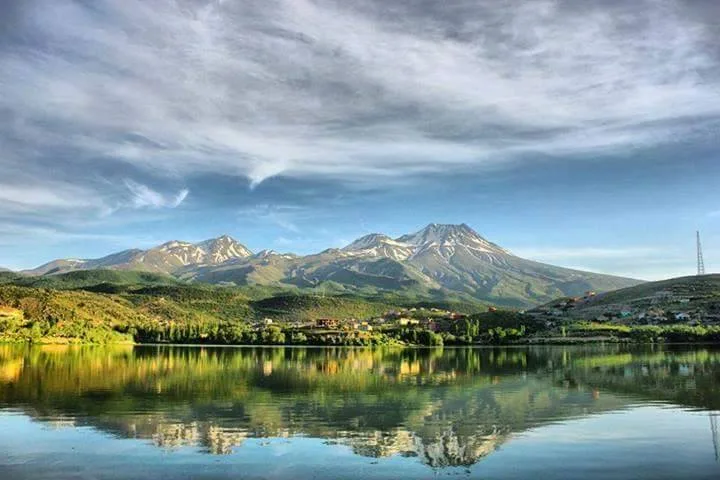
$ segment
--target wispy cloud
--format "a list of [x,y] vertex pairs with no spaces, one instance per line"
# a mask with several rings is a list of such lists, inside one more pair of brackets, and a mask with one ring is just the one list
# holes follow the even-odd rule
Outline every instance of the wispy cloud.
[[96,241],[108,245],[118,247],[141,247],[155,245],[165,240],[140,234],[122,234],[75,230],[48,225],[4,221],[0,221],[0,246],[15,246],[21,240],[24,245],[34,245],[47,248],[52,245],[80,242]]
[[178,8],[176,1],[98,0],[92,8],[67,0],[39,0],[29,3],[17,28],[36,41],[6,43],[0,62],[0,79],[4,92],[0,107],[11,114],[2,129],[28,161],[28,143],[39,157],[60,145],[77,153],[73,161],[126,162],[138,167],[174,175],[209,172],[247,177],[253,186],[273,175],[324,176],[348,182],[386,179],[518,161],[530,152],[562,154],[655,145],[689,133],[683,120],[720,116],[716,37],[700,10],[688,15],[688,3],[666,0],[598,4],[583,10],[561,1],[449,2],[441,13],[412,1],[351,3],[335,1],[281,0],[270,2],[189,2]]
[[304,214],[304,209],[298,206],[288,205],[281,205],[261,204],[243,208],[238,211],[238,215],[244,220],[256,221],[273,224],[293,233],[299,233],[300,229],[293,220],[296,216]]
[[547,261],[564,261],[580,259],[594,260],[611,259],[624,259],[651,256],[655,256],[661,254],[662,250],[656,247],[638,247],[616,248],[594,247],[556,248],[538,248],[534,247],[524,248],[513,248],[514,253],[521,256],[532,259],[541,259]]
[[10,210],[65,209],[91,206],[97,198],[91,192],[83,188],[63,183],[51,182],[46,182],[42,184],[31,185],[0,183],[0,200],[3,204],[3,209]]
[[135,208],[175,208],[182,204],[189,194],[189,190],[183,189],[174,195],[165,195],[145,185],[129,180],[125,180],[125,185],[131,194],[130,205]]
[[[493,0],[432,2],[371,0],[279,0],[232,2],[213,0],[93,0],[10,1],[0,20],[0,219],[42,218],[61,231],[91,217],[121,222],[119,217],[164,216],[188,201],[188,185],[198,205],[221,198],[238,203],[267,202],[239,213],[241,219],[277,226],[290,235],[308,231],[315,213],[274,206],[297,201],[298,197],[255,189],[253,201],[208,191],[218,177],[240,178],[236,188],[256,187],[276,175],[289,184],[319,182],[333,187],[316,194],[315,199],[356,187],[381,191],[444,175],[480,175],[505,166],[516,167],[550,156],[575,168],[580,160],[591,162],[609,155],[709,137],[708,126],[720,121],[720,39],[715,20],[720,14],[718,2],[663,0],[576,2],[569,0]],[[534,258],[580,264],[581,254],[601,261],[633,257],[600,247],[575,252],[529,252]]]
[[512,248],[513,253],[522,257],[546,263],[554,264],[574,269],[604,273],[648,280],[657,280],[693,274],[694,264],[694,250],[686,251],[675,247],[649,246],[607,247],[593,247],[540,248],[531,246]]

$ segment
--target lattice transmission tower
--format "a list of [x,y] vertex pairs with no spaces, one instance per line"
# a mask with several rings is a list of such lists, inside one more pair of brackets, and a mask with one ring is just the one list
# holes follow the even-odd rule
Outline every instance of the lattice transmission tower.
[[700,236],[700,232],[698,231],[696,232],[697,246],[697,275],[705,275],[705,268],[701,241]]

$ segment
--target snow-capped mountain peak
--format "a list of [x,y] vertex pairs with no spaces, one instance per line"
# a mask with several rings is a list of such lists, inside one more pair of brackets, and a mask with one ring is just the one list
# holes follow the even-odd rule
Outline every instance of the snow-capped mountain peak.
[[373,233],[362,237],[358,239],[342,249],[342,251],[351,254],[376,257],[385,257],[400,261],[408,258],[413,252],[413,247],[409,245],[393,239],[386,235],[377,233]]
[[206,255],[206,260],[201,263],[221,264],[231,259],[242,258],[246,258],[252,255],[252,252],[243,245],[228,235],[224,235],[220,237],[206,240],[194,245],[203,250]]
[[343,248],[343,250],[348,251],[354,251],[367,249],[376,247],[388,241],[392,242],[393,240],[388,236],[384,234],[378,233],[372,233],[359,238],[350,244]]
[[466,224],[454,225],[433,223],[419,231],[393,239],[386,235],[378,233],[369,234],[356,240],[341,250],[346,254],[376,257],[385,257],[400,261],[406,260],[417,255],[431,251],[438,253],[441,257],[448,258],[456,253],[458,247],[475,255],[508,255],[509,252],[486,240]]
[[430,248],[448,248],[463,247],[475,251],[498,254],[509,254],[508,251],[489,241],[484,238],[466,224],[452,225],[454,224],[438,224],[432,223],[420,231],[400,237],[396,241],[414,246],[417,250],[422,250]]
[[571,270],[526,260],[511,254],[497,245],[486,240],[466,224],[455,225],[431,224],[419,231],[393,239],[387,235],[376,233],[364,236],[342,249],[334,248],[306,256],[282,254],[267,249],[254,255],[245,247],[227,235],[195,243],[174,240],[146,250],[133,249],[114,253],[98,259],[65,259],[55,260],[25,273],[36,275],[44,275],[91,269],[139,270],[170,274],[185,280],[247,284],[255,283],[271,285],[313,286],[325,281],[333,281],[348,288],[402,291],[406,286],[430,292],[439,289],[449,292],[459,292],[484,299],[499,299],[511,305],[526,305],[552,299],[561,291],[571,296],[590,289],[599,290],[634,285],[637,281]]

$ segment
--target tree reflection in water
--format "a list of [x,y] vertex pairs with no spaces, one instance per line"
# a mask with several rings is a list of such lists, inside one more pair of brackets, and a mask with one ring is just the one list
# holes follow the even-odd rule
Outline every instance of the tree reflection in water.
[[209,454],[230,454],[249,438],[286,438],[301,435],[349,446],[355,454],[372,457],[412,456],[433,467],[468,466],[491,454],[511,436],[538,426],[627,407],[643,399],[708,410],[720,410],[720,351],[709,348],[679,349],[625,346],[425,349],[390,350],[314,348],[71,347],[67,346],[28,347],[0,345],[0,408],[15,408],[38,420],[56,425],[90,426],[118,437],[146,439],[159,447],[199,446]]

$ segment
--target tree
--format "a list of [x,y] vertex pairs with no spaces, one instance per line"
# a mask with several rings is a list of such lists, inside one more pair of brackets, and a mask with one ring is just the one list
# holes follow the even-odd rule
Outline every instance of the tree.
[[262,331],[261,335],[262,343],[265,344],[284,344],[286,339],[284,333],[280,327],[274,326],[270,326]]
[[418,334],[418,343],[422,345],[429,346],[443,346],[443,338],[438,334],[429,330],[421,330]]

